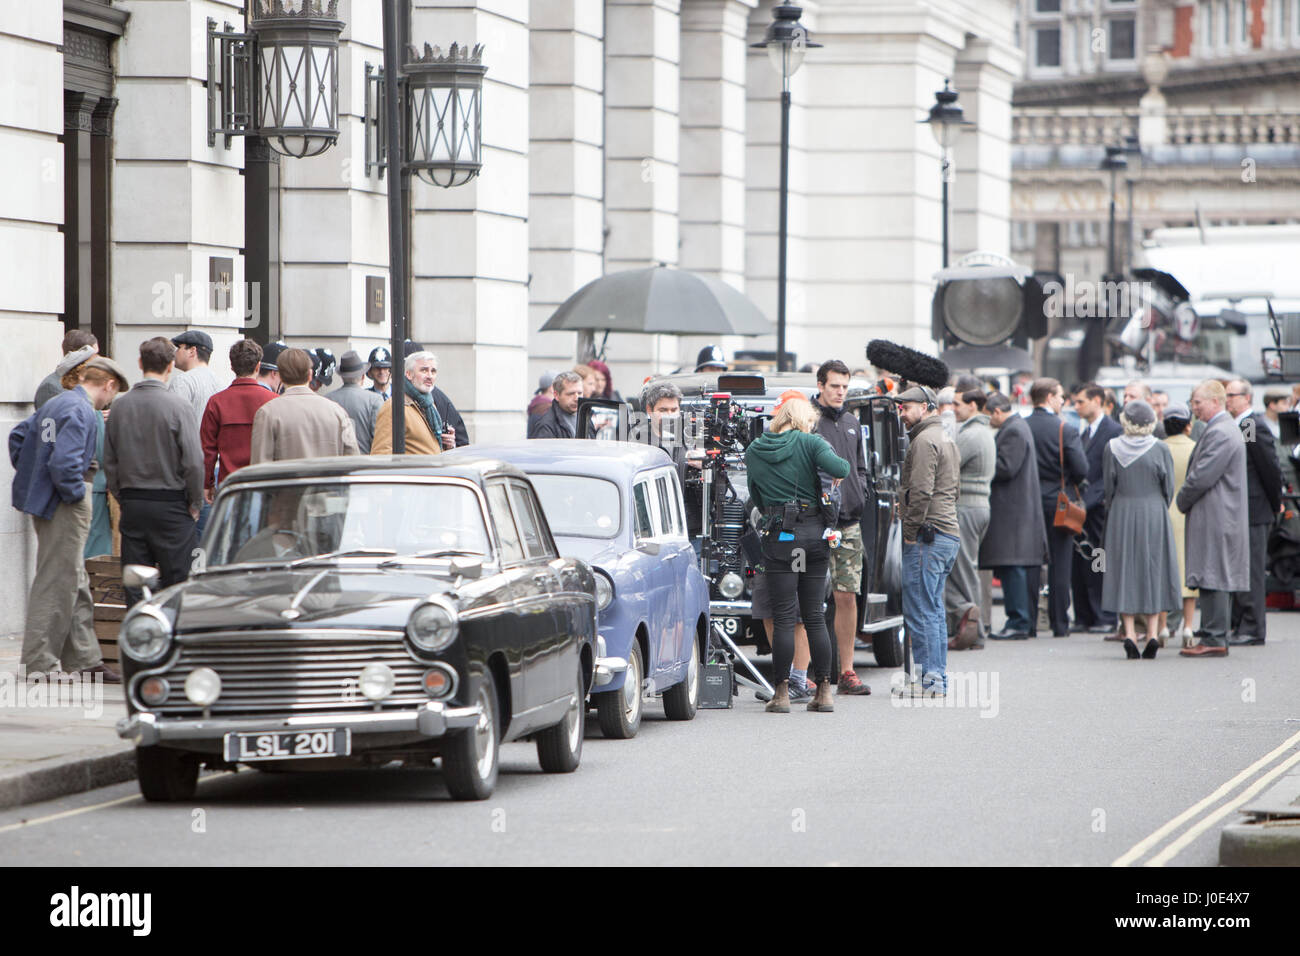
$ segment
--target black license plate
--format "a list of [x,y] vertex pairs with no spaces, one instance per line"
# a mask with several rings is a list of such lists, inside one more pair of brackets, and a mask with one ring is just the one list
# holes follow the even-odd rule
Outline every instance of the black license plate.
[[228,762],[249,762],[345,756],[350,755],[350,729],[319,729],[289,732],[243,733],[227,733],[224,738],[224,755]]
[[735,617],[721,617],[717,619],[722,629],[723,633],[733,640],[744,635],[743,619]]

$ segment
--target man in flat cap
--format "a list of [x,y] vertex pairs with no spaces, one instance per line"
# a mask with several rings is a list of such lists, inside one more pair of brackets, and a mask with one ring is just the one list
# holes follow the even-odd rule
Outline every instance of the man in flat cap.
[[[62,344],[63,359],[52,373],[42,380],[35,395],[34,406],[38,410],[48,401],[63,391],[61,380],[66,372],[98,352],[98,341],[92,333],[78,329],[72,329],[65,334]],[[68,365],[69,356],[75,356]]]
[[104,664],[93,626],[93,603],[84,564],[84,550],[92,519],[93,478],[101,412],[117,395],[130,389],[125,375],[110,358],[93,357],[64,372],[60,392],[13,429],[9,437],[9,455],[15,474],[12,489],[12,506],[31,516],[38,543],[36,570],[28,601],[21,664],[28,676],[62,671],[95,675],[107,682],[120,682],[120,676]]
[[199,330],[188,330],[172,338],[171,342],[176,348],[175,369],[168,382],[168,388],[188,401],[194,411],[196,427],[200,425],[208,400],[224,387],[211,371],[208,364],[214,347],[211,337],[206,333]]
[[369,455],[372,445],[376,416],[385,402],[375,391],[362,388],[361,383],[365,377],[368,366],[353,349],[343,354],[338,366],[342,386],[326,396],[344,409],[352,420],[360,453]]
[[956,560],[960,544],[956,505],[960,480],[960,459],[957,447],[946,434],[938,414],[936,393],[926,387],[914,386],[897,395],[898,414],[908,429],[909,442],[901,474],[903,561],[902,607],[906,626],[912,637],[912,645],[919,678],[911,687],[903,686],[900,693],[907,696],[946,697],[947,623],[943,600],[946,580]]
[[281,353],[287,349],[287,345],[281,341],[275,341],[263,347],[262,355],[257,374],[257,383],[275,395],[281,394],[283,390],[278,368],[278,359]]

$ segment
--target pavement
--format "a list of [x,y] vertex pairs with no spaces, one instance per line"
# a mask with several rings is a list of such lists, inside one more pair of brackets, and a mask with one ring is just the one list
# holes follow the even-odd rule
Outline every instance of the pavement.
[[[505,744],[498,791],[484,804],[450,802],[437,771],[207,773],[193,802],[170,806],[143,802],[134,783],[130,749],[112,731],[123,709],[119,687],[99,687],[87,701],[0,700],[0,861],[81,864],[191,864],[488,863],[807,864],[1182,866],[1281,862],[1276,843],[1300,830],[1283,813],[1300,788],[1300,614],[1272,612],[1268,646],[1236,649],[1226,659],[1195,661],[1166,648],[1154,662],[1124,660],[1122,649],[1093,635],[991,643],[985,651],[950,654],[949,673],[967,675],[942,708],[889,699],[890,672],[870,667],[871,654],[858,653],[856,665],[875,693],[838,702],[835,714],[768,715],[747,690],[726,711],[703,711],[689,724],[669,722],[653,704],[635,741],[606,741],[590,720],[579,772],[542,778],[530,743]],[[0,681],[17,668],[17,645],[0,642]],[[178,835],[162,844],[137,838],[160,827]]]
[[20,662],[21,640],[0,639],[0,809],[48,800],[135,779],[133,747],[116,736],[114,725],[125,712],[121,685],[67,681],[58,686],[16,681]]

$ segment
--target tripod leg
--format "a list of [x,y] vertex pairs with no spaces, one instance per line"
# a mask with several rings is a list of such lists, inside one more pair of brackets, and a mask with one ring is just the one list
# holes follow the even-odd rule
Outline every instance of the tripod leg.
[[[741,653],[736,645],[722,630],[720,625],[714,622],[711,631],[716,635],[724,650],[732,661],[737,682],[749,687],[767,696],[760,699],[770,699],[774,694],[774,689],[757,670],[746,656]],[[741,671],[742,666],[750,676],[742,676]]]

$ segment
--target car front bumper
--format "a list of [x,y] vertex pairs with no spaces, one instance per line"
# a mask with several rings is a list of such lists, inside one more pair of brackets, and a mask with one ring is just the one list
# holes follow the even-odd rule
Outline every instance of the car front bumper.
[[627,672],[628,663],[625,658],[607,656],[607,646],[603,636],[598,636],[596,643],[596,656],[594,664],[593,688],[605,686],[615,679],[617,675]]
[[160,718],[155,714],[144,712],[133,714],[118,721],[116,727],[119,737],[133,741],[138,747],[176,742],[221,741],[227,733],[262,733],[316,729],[349,729],[355,734],[413,733],[430,738],[441,737],[449,731],[474,728],[480,719],[481,709],[477,704],[463,707],[451,707],[441,702],[430,701],[417,709],[386,713],[377,712],[324,715],[275,716],[253,718]]

